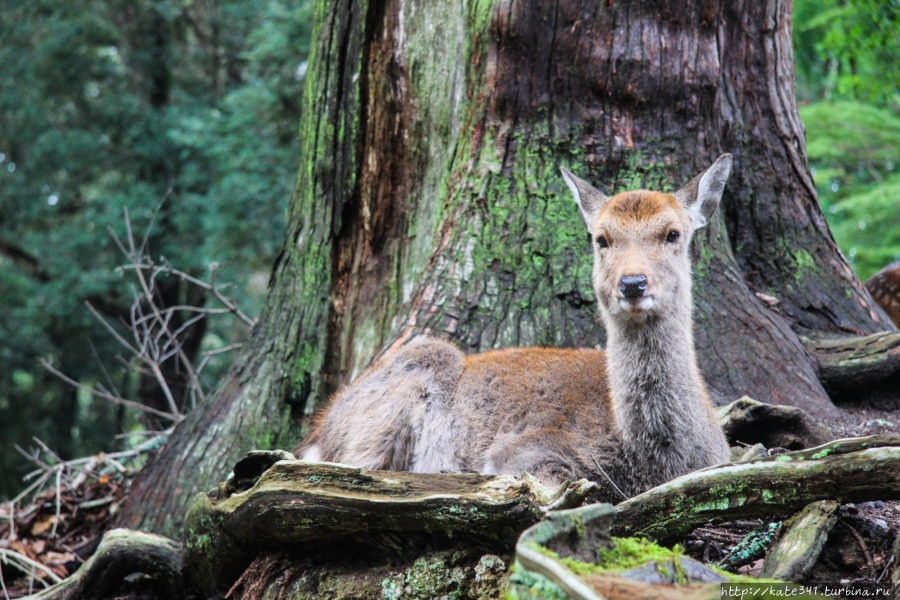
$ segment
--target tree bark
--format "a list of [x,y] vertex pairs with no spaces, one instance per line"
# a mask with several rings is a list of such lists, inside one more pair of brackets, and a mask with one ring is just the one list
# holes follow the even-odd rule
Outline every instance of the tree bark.
[[638,187],[675,190],[724,151],[733,153],[736,165],[719,214],[694,242],[696,339],[702,369],[715,400],[721,404],[746,394],[765,402],[797,405],[818,416],[837,412],[821,383],[816,361],[803,347],[797,332],[868,333],[892,327],[861,285],[833,242],[815,198],[794,98],[789,3],[781,0],[724,2],[589,2],[585,0],[474,0],[464,5],[396,0],[341,0],[318,4],[301,132],[303,157],[282,252],[274,268],[267,305],[251,339],[219,393],[181,424],[164,451],[148,464],[119,522],[163,532],[180,519],[190,497],[252,446],[292,445],[299,432],[287,415],[304,418],[381,351],[423,332],[453,340],[468,352],[515,345],[602,346],[605,338],[590,287],[591,254],[578,212],[558,173],[562,164],[609,192]]

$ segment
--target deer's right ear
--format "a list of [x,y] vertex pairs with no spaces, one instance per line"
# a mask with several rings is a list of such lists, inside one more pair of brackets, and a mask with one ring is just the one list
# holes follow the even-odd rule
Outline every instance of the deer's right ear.
[[609,198],[587,182],[577,177],[564,167],[560,167],[564,179],[566,184],[571,191],[579,208],[589,232],[593,234],[593,225],[599,212],[607,202]]

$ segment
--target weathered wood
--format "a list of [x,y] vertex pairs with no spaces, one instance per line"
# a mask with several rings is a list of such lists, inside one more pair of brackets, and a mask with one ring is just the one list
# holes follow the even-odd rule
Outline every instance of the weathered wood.
[[[550,513],[541,521],[523,533],[516,544],[516,570],[526,570],[544,577],[573,599],[602,600],[601,596],[556,558],[541,551],[542,547],[554,551],[562,558],[573,557],[583,561],[596,559],[597,547],[608,547],[610,523],[615,514],[613,507],[607,504],[596,504],[580,509]],[[586,538],[587,532],[592,537]]]
[[755,460],[750,462],[718,466],[685,475],[617,505],[617,513],[612,534],[620,536],[642,536],[661,541],[676,539],[709,520],[749,518],[775,513],[793,513],[812,502],[825,499],[847,502],[900,499],[900,436],[872,436],[839,440],[814,448]]
[[718,409],[721,425],[726,436],[732,445],[761,443],[767,448],[779,447],[795,450],[816,446],[830,441],[835,438],[829,428],[797,407],[767,404],[759,402],[747,396],[743,396],[737,400]]
[[844,395],[872,388],[887,381],[900,382],[900,331],[885,331],[866,336],[803,338],[804,346],[817,358],[820,378],[824,386],[833,394]]
[[[606,504],[594,504],[571,510],[548,513],[544,520],[524,531],[516,546],[516,567],[510,579],[508,597],[519,600],[567,597],[571,600],[587,600],[644,598],[659,600],[720,599],[724,585],[729,585],[728,578],[687,557],[674,555],[669,559],[650,560],[640,567],[623,572],[608,572],[600,566],[591,567],[598,562],[599,550],[610,547],[610,528],[616,517],[614,509]],[[753,597],[777,597],[777,590],[796,598],[814,598],[795,585],[775,583],[771,596],[758,595]],[[583,563],[575,567],[565,561],[570,557]],[[680,564],[677,569],[674,562],[677,558]],[[660,570],[667,571],[668,575],[661,574]]]
[[127,584],[128,576],[141,575],[141,588],[148,596],[176,600],[184,597],[181,573],[181,545],[165,537],[147,533],[116,528],[106,533],[94,554],[74,573],[63,581],[27,598],[31,600],[90,600],[115,597],[126,588],[133,591],[135,586]]
[[764,577],[796,581],[801,580],[816,562],[832,528],[838,517],[837,510],[841,504],[832,500],[822,500],[810,504],[797,515],[789,529],[769,552],[766,557],[762,573]]
[[227,493],[218,498],[199,494],[186,517],[184,540],[185,574],[193,585],[207,593],[226,591],[259,551],[289,546],[296,557],[317,556],[322,545],[340,540],[355,547],[379,547],[384,537],[424,534],[435,544],[469,545],[510,550],[521,531],[539,519],[548,508],[581,501],[596,490],[596,485],[584,480],[553,490],[533,479],[465,474],[433,474],[369,471],[337,464],[279,461],[266,471],[251,488]]

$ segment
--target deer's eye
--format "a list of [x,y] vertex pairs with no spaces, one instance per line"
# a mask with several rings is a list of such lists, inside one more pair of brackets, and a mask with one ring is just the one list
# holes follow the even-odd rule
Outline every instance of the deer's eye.
[[604,249],[609,247],[609,244],[606,238],[606,237],[601,235],[597,237],[595,241],[599,249]]
[[666,243],[675,243],[680,237],[680,233],[676,230],[671,230],[667,235],[666,239]]

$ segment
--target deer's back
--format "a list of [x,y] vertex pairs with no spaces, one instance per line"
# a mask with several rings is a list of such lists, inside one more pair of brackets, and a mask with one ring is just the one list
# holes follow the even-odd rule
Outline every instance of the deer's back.
[[612,421],[611,406],[607,386],[605,352],[587,349],[558,349],[526,347],[490,351],[466,357],[463,370],[453,396],[454,409],[461,418],[465,452],[465,466],[476,471],[489,471],[504,457],[541,448],[569,449],[573,455],[586,444],[593,443],[610,431]]

